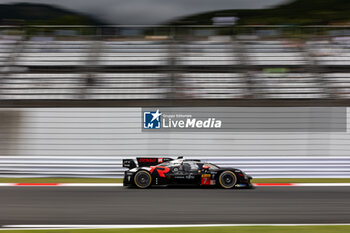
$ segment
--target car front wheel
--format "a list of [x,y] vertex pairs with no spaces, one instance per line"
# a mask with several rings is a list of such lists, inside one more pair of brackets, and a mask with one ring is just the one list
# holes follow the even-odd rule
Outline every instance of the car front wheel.
[[219,181],[220,187],[227,189],[233,188],[236,184],[237,182],[237,178],[233,171],[225,171],[221,173],[219,177]]

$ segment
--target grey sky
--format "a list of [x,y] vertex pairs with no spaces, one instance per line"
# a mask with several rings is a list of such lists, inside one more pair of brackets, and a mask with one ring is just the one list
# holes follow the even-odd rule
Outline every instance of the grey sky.
[[285,2],[288,0],[55,0],[0,0],[0,3],[9,3],[24,2],[43,3],[57,5],[65,8],[90,14],[99,18],[111,24],[155,24],[164,22],[174,18],[197,13],[215,10],[228,9],[251,9],[264,8]]

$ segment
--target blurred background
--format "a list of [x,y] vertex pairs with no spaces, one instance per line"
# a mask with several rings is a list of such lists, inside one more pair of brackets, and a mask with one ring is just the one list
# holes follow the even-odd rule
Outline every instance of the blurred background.
[[[350,95],[350,2],[345,0],[305,0],[285,1],[281,0],[233,1],[178,1],[174,2],[153,0],[141,1],[78,1],[38,1],[0,1],[0,177],[122,177],[121,159],[139,156],[152,156],[200,158],[222,165],[239,167],[254,177],[327,177],[350,178],[350,138],[346,129],[342,132],[315,132],[306,130],[302,132],[260,132],[160,133],[141,132],[141,107],[214,107],[226,107],[229,117],[253,107],[270,107],[272,113],[284,115],[284,110],[302,106],[303,111],[293,117],[300,117],[300,122],[307,126],[311,108],[320,107],[348,108]],[[320,110],[320,118],[327,113],[323,119],[333,123],[332,108]],[[252,112],[251,117],[259,121],[260,112]]]

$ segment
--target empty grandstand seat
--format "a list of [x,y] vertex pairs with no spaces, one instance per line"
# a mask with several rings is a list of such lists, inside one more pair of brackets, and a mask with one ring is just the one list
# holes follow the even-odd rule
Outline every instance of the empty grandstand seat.
[[13,55],[16,43],[16,41],[10,40],[0,40],[0,66],[5,66],[10,57]]
[[229,42],[203,41],[199,41],[197,42],[193,41],[185,44],[180,44],[178,52],[176,59],[177,59],[177,64],[183,66],[230,66],[239,64],[239,60],[236,54],[233,49],[233,44]]
[[339,40],[338,41],[328,40],[321,40],[317,41],[310,41],[306,42],[306,47],[310,54],[314,59],[316,64],[320,66],[346,66],[350,65],[350,45],[347,41],[343,41]]
[[81,66],[86,65],[91,47],[91,43],[87,41],[26,41],[20,54],[18,54],[17,58],[14,64],[18,66],[23,66],[36,67],[40,66],[49,67],[74,66]]
[[311,98],[322,98],[327,96],[324,90],[321,78],[314,74],[302,73],[260,73],[250,77],[252,84],[253,92],[256,98],[293,98],[297,99],[304,98],[308,99]]
[[160,41],[126,41],[122,42],[116,41],[104,41],[102,43],[100,53],[98,59],[98,65],[101,66],[163,66],[168,64],[168,50],[169,48],[167,43]]
[[327,92],[333,97],[338,98],[350,98],[350,73],[327,73],[323,75],[324,81],[327,88]]
[[170,80],[167,74],[151,73],[100,73],[88,76],[86,74],[68,73],[58,73],[54,74],[50,73],[17,73],[2,77],[2,84],[0,87],[0,98],[3,99],[151,99],[166,98],[171,89]]
[[87,90],[87,94],[86,98],[91,99],[151,99],[166,98],[171,89],[170,80],[167,74],[157,73],[99,73],[94,75],[94,84]]
[[246,81],[243,76],[243,74],[235,73],[180,73],[176,87],[180,97],[201,98],[243,98],[247,93],[246,87],[247,89]]
[[81,74],[65,73],[19,73],[15,74],[10,74],[2,77],[2,83],[0,87],[0,93],[1,99],[74,99],[78,98],[81,89],[85,87],[85,75]]
[[259,66],[299,66],[309,64],[303,52],[295,45],[289,43],[285,41],[277,41],[242,41],[243,46],[244,50],[244,55],[246,58],[246,62],[248,65]]

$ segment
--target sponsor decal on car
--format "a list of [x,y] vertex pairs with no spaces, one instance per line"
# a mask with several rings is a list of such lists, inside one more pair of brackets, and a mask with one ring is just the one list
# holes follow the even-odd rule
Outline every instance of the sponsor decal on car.
[[151,175],[154,171],[157,171],[160,177],[165,177],[163,178],[167,177],[164,175],[170,171],[170,168],[162,166],[152,166],[150,167],[150,171]]
[[191,174],[187,176],[186,175],[186,179],[195,179],[195,176]]
[[157,159],[155,158],[140,158],[138,162],[145,163],[145,162],[149,163],[153,163],[157,162]]
[[201,185],[210,185],[211,183],[211,175],[209,174],[202,174],[201,177]]

